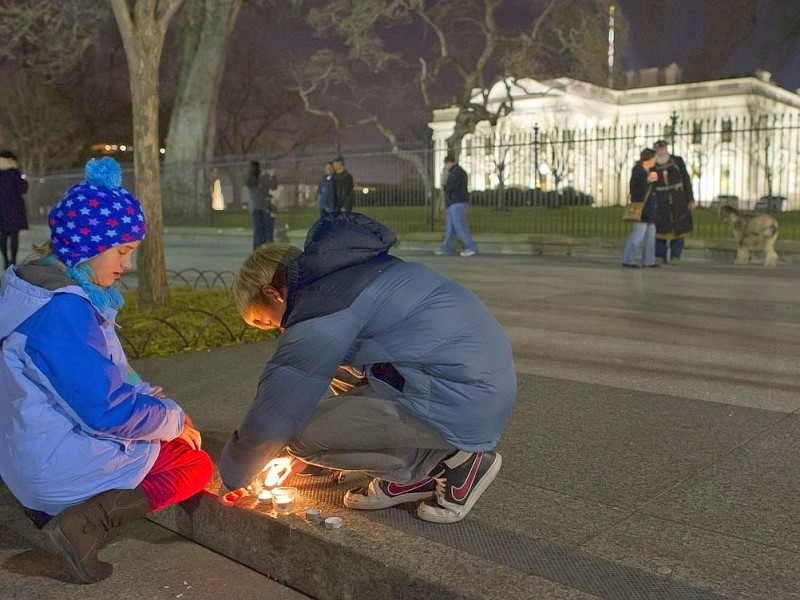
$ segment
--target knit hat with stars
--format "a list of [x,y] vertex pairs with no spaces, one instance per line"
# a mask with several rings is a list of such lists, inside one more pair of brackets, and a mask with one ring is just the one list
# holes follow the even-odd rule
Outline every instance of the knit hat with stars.
[[99,160],[91,159],[85,166],[85,180],[70,187],[49,213],[50,238],[55,253],[59,260],[71,267],[94,257],[115,246],[144,239],[146,232],[145,217],[139,202],[129,191],[122,187],[122,176],[119,164],[109,156]]

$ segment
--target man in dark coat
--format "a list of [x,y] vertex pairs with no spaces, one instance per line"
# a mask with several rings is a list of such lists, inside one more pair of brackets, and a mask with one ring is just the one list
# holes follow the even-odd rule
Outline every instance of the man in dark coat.
[[353,176],[345,169],[345,162],[343,156],[338,156],[333,162],[334,173],[332,183],[332,208],[331,212],[351,212],[353,208],[355,197]]
[[[656,228],[656,259],[663,264],[674,264],[680,260],[684,244],[684,235],[693,229],[692,213],[694,202],[691,180],[682,157],[669,154],[666,141],[660,140],[653,145],[656,155],[656,165],[650,170],[657,174],[658,178],[655,184],[656,208],[655,222]],[[666,249],[669,241],[669,257]]]
[[25,207],[22,195],[28,191],[28,183],[23,177],[18,167],[16,156],[8,150],[3,150],[0,154],[0,249],[2,253],[4,270],[10,266],[16,264],[19,244],[19,232],[24,229],[28,229]]

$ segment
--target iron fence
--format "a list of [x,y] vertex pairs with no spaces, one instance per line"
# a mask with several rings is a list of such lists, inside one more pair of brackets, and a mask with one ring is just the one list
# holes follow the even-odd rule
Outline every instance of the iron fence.
[[[501,126],[464,137],[459,162],[469,172],[471,195],[470,225],[475,233],[553,233],[583,236],[624,236],[629,227],[621,222],[621,205],[626,202],[629,173],[642,148],[661,138],[668,140],[673,153],[683,157],[692,177],[695,198],[701,208],[713,208],[720,203],[732,203],[745,210],[792,211],[782,218],[782,237],[800,239],[800,124],[797,115],[754,114],[743,117],[693,119],[675,114],[668,124],[633,124],[591,129],[569,129],[553,126],[515,132]],[[176,206],[167,192],[162,199],[166,224],[249,225],[249,217],[244,179],[249,160],[256,159],[276,171],[279,183],[274,199],[279,211],[279,228],[308,226],[317,216],[317,186],[335,152],[329,151],[286,156],[226,157],[200,165],[183,165],[183,170],[200,174],[192,179],[191,205]],[[442,226],[441,163],[444,149],[429,144],[400,152],[352,150],[344,154],[356,188],[356,209],[374,216],[400,232],[440,230]],[[81,177],[78,173],[56,173],[31,178],[27,200],[32,219],[44,219],[48,209],[68,185]],[[697,211],[695,236],[727,239],[731,232],[711,211]],[[120,154],[126,183],[134,188],[132,168]]]

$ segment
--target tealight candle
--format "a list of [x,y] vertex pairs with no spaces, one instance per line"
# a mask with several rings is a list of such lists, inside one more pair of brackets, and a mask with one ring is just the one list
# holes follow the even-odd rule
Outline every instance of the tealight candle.
[[263,501],[266,500],[270,500],[272,497],[271,491],[267,489],[263,489],[259,492],[258,497],[258,499]]
[[297,492],[297,488],[285,487],[280,487],[272,489],[272,497],[273,507],[278,515],[285,515],[291,513],[294,507],[294,503]]
[[316,524],[320,524],[322,521],[322,517],[321,510],[317,508],[309,508],[305,511],[306,519],[310,522]]

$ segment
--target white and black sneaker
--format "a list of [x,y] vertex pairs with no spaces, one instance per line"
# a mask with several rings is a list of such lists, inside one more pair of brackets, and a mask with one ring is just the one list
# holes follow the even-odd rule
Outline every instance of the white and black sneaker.
[[438,482],[434,479],[429,477],[422,480],[407,484],[400,484],[376,478],[371,481],[368,485],[350,490],[345,494],[344,501],[345,506],[352,509],[367,510],[374,510],[386,508],[409,502],[414,502],[433,497]]
[[419,505],[417,514],[420,519],[437,523],[451,523],[459,521],[466,516],[480,496],[494,479],[499,471],[502,463],[502,456],[495,451],[472,453],[460,452],[440,463],[444,468],[443,473],[436,478],[436,488],[435,495]]

